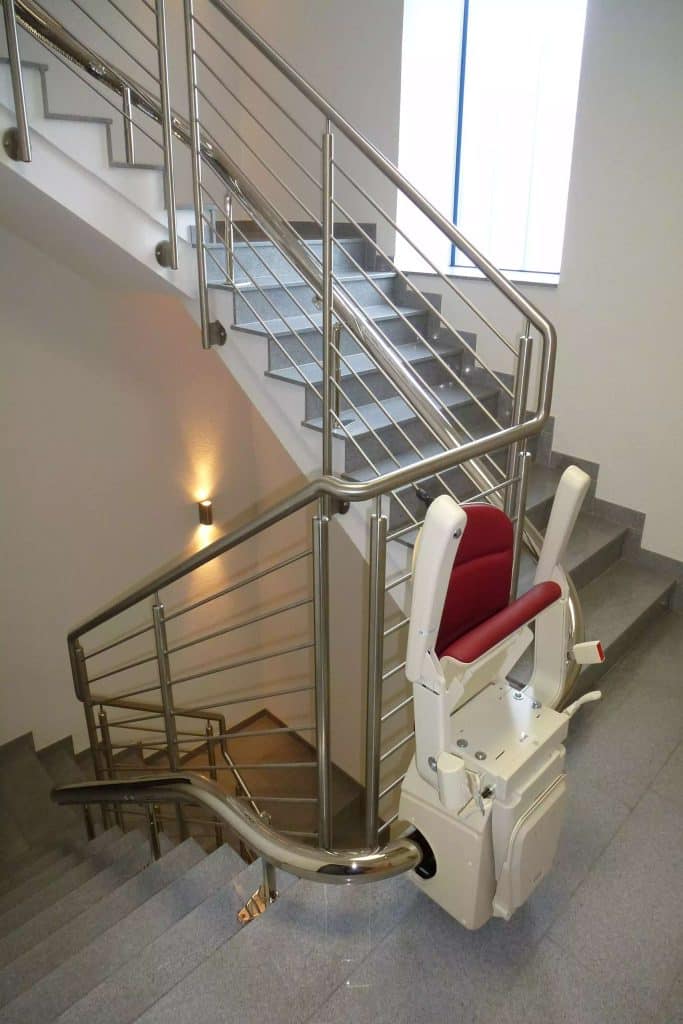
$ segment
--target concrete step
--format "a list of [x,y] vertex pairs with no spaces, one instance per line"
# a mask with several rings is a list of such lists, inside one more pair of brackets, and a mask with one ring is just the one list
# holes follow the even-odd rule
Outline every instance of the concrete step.
[[579,693],[594,688],[601,678],[653,620],[661,614],[666,607],[676,585],[676,579],[668,574],[643,567],[628,559],[621,558],[608,569],[581,589],[579,595],[585,617],[587,637],[599,639],[602,643],[607,657],[603,664],[587,666],[583,669],[579,682]]
[[27,865],[25,872],[18,874],[0,900],[0,917],[12,907],[45,888],[65,873],[84,861],[96,858],[108,845],[121,839],[121,831],[116,829],[103,834],[102,842],[92,845],[82,842],[71,849],[64,847],[58,849],[59,857],[49,859],[44,864],[41,856],[36,865]]
[[8,1003],[108,929],[134,911],[158,892],[168,886],[205,856],[197,843],[189,839],[112,891],[109,895],[94,902],[81,913],[74,916],[57,929],[41,939],[42,930],[33,936],[30,929],[24,929],[21,942],[14,946],[15,958],[0,971],[0,1006]]
[[[125,964],[137,960],[148,946],[162,936],[206,899],[210,893],[227,885],[231,877],[243,870],[244,864],[230,848],[222,847],[216,853],[202,859],[165,888],[143,903],[124,918],[102,933],[6,1006],[0,1014],[3,1024],[31,1021],[51,1022]],[[98,1014],[90,1020],[100,1020]]]
[[[58,901],[50,905],[0,940],[0,967],[4,967],[11,962],[103,900],[145,869],[151,861],[143,847],[138,847],[123,856],[116,862]],[[171,850],[170,845],[165,840],[161,849],[165,854]]]
[[344,981],[365,957],[410,911],[420,894],[405,876],[361,887],[323,886],[298,880],[264,915],[219,947],[196,969],[138,1018],[141,1024],[195,1024],[200,1020],[215,1020],[218,1008],[241,1024],[292,1024],[302,1022]]
[[[311,318],[316,326],[307,330],[297,330],[291,319],[287,322],[294,328],[288,332],[272,336],[260,324],[258,329],[246,332],[260,339],[266,339],[268,343],[268,364],[270,372],[293,366],[322,360],[322,338],[318,324],[320,316]],[[396,314],[390,307],[371,307],[377,312],[373,318],[389,342],[398,348],[406,345],[418,343],[429,329],[429,314],[416,307],[401,306],[401,315]],[[354,337],[343,328],[340,340],[340,351],[344,358],[362,354],[362,350]],[[243,329],[243,324],[233,328],[240,333]],[[451,339],[454,346],[455,340]]]
[[59,808],[49,799],[53,783],[49,774],[36,755],[32,737],[28,734],[4,745],[0,750],[0,820],[4,812],[8,812],[28,844],[39,843],[54,845],[59,841],[59,835],[83,821],[80,816],[73,808]]
[[[588,513],[581,513],[578,518],[568,546],[564,564],[565,569],[570,573],[577,588],[581,589],[604,572],[621,557],[628,532],[626,528]],[[528,553],[523,554],[520,574],[519,593],[524,593],[532,586],[535,569],[535,562]]]
[[87,777],[76,760],[72,738],[69,736],[38,751],[37,756],[55,785],[65,785],[82,781]]
[[[267,323],[274,319],[305,318],[307,314],[314,318],[320,311],[319,296],[310,286],[302,282],[281,286],[276,282],[270,285],[246,283],[233,291],[235,325],[257,321],[260,317]],[[369,281],[363,273],[346,272],[337,275],[340,290],[364,307],[385,303],[387,296],[392,296],[396,275],[392,271],[368,272]],[[391,299],[396,305],[398,300]]]
[[[89,992],[60,1016],[58,1024],[127,1024],[134,1021],[191,973],[244,927],[237,921],[237,913],[261,883],[262,869],[259,861],[243,869],[226,883],[220,865],[227,849],[223,847],[209,857],[218,865],[217,878],[219,882],[213,892],[191,912]],[[277,873],[278,890],[281,894],[296,882],[294,878],[282,872]],[[210,1019],[216,1019],[215,1007]]]
[[[236,238],[234,247],[235,259],[235,279],[239,285],[251,284],[278,286],[278,279],[287,286],[300,284],[304,281],[273,242],[262,240],[241,241]],[[374,260],[368,251],[369,247],[361,237],[339,238],[334,246],[334,269],[337,274],[358,272],[358,265],[367,270],[373,269]],[[226,287],[226,251],[223,242],[212,242],[207,245],[207,277],[211,287]],[[317,258],[321,261],[322,243],[319,239],[306,241],[307,246]],[[194,241],[194,230],[191,226],[189,233],[190,240]]]
[[9,909],[0,917],[0,936],[5,936],[37,915],[47,913],[48,909],[58,903],[57,913],[67,913],[64,908],[65,898],[83,887],[85,883],[102,873],[112,889],[118,883],[120,872],[130,863],[136,871],[142,868],[149,858],[147,839],[139,833],[131,832],[106,846],[90,857],[71,867],[48,884],[27,894],[27,889],[22,894],[24,898]]
[[52,864],[71,853],[76,853],[82,858],[94,852],[99,848],[121,837],[121,830],[117,828],[111,828],[101,833],[89,843],[84,835],[84,827],[74,831],[74,838],[61,843],[57,846],[44,849],[40,846],[33,850],[31,855],[23,858],[12,865],[12,869],[7,871],[6,880],[0,891],[2,897],[16,886],[20,885]]
[[5,872],[5,881],[0,890],[1,897],[34,875],[36,875],[71,853],[75,852],[83,858],[121,835],[120,829],[115,828],[102,832],[93,841],[88,842],[84,835],[83,827],[73,832],[74,839],[68,838],[57,845],[45,848],[39,846],[32,848],[29,854],[12,863]]
[[[352,476],[358,468],[370,464],[377,467],[377,460],[398,457],[401,453],[412,454],[413,459],[421,457],[423,451],[432,449],[433,441],[430,432],[417,417],[413,409],[399,396],[375,403],[368,403],[359,407],[356,412],[347,412],[343,418],[345,431],[335,430],[335,435],[345,440],[345,472]],[[479,381],[472,381],[467,387],[477,397],[473,399],[465,388],[455,383],[450,383],[439,388],[439,398],[457,420],[474,436],[495,429],[490,416],[495,417],[499,394],[497,390]],[[318,417],[305,422],[309,428],[320,431],[323,421]]]
[[[297,333],[301,335],[320,335],[322,324],[322,314],[317,310],[313,316],[291,316],[286,319],[274,317],[265,321],[265,325],[256,320],[248,321],[235,325],[233,329],[257,335],[273,335],[277,337],[284,337]],[[408,319],[417,316],[424,317],[424,310],[414,306],[399,306],[395,309],[387,303],[375,302],[365,307],[365,312],[369,318],[383,325],[387,322],[401,319],[399,313]],[[410,334],[404,339],[409,340]]]
[[[0,815],[0,834],[2,838],[2,849],[0,853],[0,866],[3,870],[3,877],[7,865],[13,865],[24,857],[29,855],[31,848],[14,818],[5,807]],[[5,886],[0,886],[1,893]]]
[[[353,412],[353,406],[361,407],[371,401],[385,401],[396,396],[396,390],[364,352],[343,357],[340,375],[343,394],[340,398],[340,409],[342,413]],[[460,373],[462,362],[462,347],[454,343],[438,341],[431,343],[436,355],[422,342],[402,344],[398,349],[401,359],[416,368],[422,380],[429,382],[442,378],[446,374],[441,359],[456,374]],[[322,369],[317,362],[309,362],[298,367],[289,366],[267,371],[267,376],[306,388],[305,420],[313,420],[321,416],[321,398]]]

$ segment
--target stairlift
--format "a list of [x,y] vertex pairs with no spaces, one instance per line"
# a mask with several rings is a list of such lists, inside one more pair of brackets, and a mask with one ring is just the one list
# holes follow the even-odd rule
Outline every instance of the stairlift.
[[[557,711],[568,657],[582,664],[605,660],[598,641],[569,646],[570,628],[567,577],[561,563],[591,478],[573,465],[564,472],[558,486],[531,590],[509,604],[514,528],[505,513],[488,504],[461,505],[445,494],[430,504],[415,550],[406,675],[413,686],[416,750],[401,788],[399,817],[414,827],[413,837],[423,846],[424,859],[412,878],[421,889],[468,929],[477,929],[493,916],[507,919],[524,903],[552,866],[564,817],[566,790],[564,741],[570,718],[583,703],[601,698],[598,691],[584,695],[563,711]],[[518,690],[506,677],[534,640],[534,664],[529,684]]]

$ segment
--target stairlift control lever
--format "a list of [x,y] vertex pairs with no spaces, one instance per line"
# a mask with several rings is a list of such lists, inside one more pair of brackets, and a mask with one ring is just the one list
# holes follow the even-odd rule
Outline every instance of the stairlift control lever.
[[564,709],[564,715],[570,718],[578,711],[580,707],[587,703],[598,701],[602,698],[602,693],[598,690],[594,691],[588,692]]

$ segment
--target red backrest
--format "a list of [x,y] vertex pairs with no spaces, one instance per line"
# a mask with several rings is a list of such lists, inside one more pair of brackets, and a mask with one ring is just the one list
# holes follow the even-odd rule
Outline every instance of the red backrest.
[[444,605],[436,646],[437,657],[454,641],[507,606],[509,602],[513,551],[513,529],[511,521],[504,512],[487,504],[466,505],[467,523],[454,561]]

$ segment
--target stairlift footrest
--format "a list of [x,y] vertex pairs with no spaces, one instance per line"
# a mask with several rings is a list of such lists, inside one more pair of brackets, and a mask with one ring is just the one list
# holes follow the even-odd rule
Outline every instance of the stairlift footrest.
[[602,645],[600,641],[589,641],[580,643],[574,645],[572,649],[572,656],[575,662],[580,665],[594,664],[598,664],[605,661],[605,654]]

